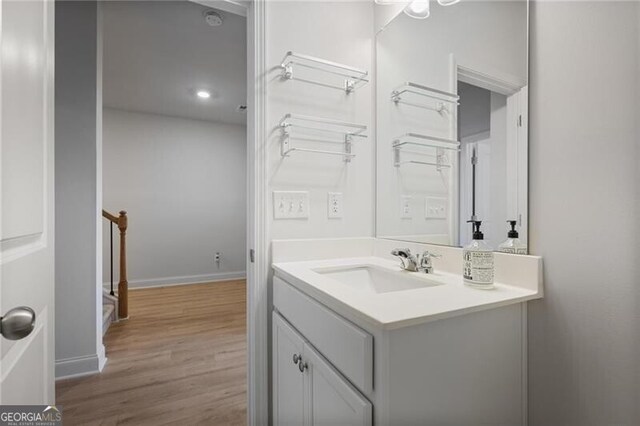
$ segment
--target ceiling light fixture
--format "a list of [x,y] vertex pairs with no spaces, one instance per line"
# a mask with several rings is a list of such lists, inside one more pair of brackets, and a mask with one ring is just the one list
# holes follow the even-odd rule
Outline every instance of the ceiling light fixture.
[[208,99],[211,97],[211,93],[209,91],[203,90],[198,90],[196,93],[197,96],[202,99]]
[[424,19],[429,17],[430,13],[430,4],[429,0],[413,0],[408,4],[404,10],[404,13],[411,17],[419,19]]
[[437,0],[440,5],[443,6],[449,6],[457,3],[461,0]]

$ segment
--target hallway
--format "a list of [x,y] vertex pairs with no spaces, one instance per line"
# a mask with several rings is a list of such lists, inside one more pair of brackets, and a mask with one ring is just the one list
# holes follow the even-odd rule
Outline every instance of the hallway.
[[211,424],[246,425],[246,286],[244,280],[136,290],[129,293],[129,320],[112,325],[105,338],[108,362],[102,373],[98,375],[61,381],[56,384],[57,404],[62,405],[66,425],[128,425]]

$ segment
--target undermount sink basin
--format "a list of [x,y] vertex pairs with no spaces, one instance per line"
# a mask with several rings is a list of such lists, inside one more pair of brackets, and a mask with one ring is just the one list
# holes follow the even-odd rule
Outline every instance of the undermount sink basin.
[[436,286],[441,284],[428,279],[425,275],[417,276],[417,273],[412,273],[400,271],[391,271],[369,265],[362,265],[362,266],[315,268],[314,272],[335,280],[354,289],[370,293],[385,293],[411,290]]

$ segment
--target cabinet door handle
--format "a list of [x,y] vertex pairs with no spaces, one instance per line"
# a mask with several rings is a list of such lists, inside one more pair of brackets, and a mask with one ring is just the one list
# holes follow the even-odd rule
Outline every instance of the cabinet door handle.
[[294,364],[298,364],[299,361],[301,361],[301,356],[298,354],[294,354],[293,357],[293,362]]
[[300,357],[300,363],[299,361],[298,367],[301,373],[304,373],[305,370],[308,369],[308,365],[305,361],[304,363]]

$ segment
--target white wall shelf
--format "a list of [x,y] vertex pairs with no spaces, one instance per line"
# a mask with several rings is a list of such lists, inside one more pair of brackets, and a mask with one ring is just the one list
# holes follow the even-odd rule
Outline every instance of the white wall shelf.
[[[303,54],[288,51],[283,59],[280,66],[282,70],[282,78],[288,80],[298,80],[327,87],[343,90],[348,94],[363,86],[369,82],[368,75],[368,71],[359,69],[354,67]],[[312,79],[298,73],[295,69],[299,67],[317,71],[318,76],[323,75],[327,79]],[[343,85],[337,84],[338,79],[343,79]],[[333,80],[328,77],[334,77]]]
[[[459,151],[460,142],[453,140],[414,133],[407,133],[393,140],[392,145],[394,152],[394,166],[399,167],[404,164],[415,164],[433,166],[439,171],[445,168],[450,168],[451,165],[445,151]],[[406,153],[416,154],[435,158],[435,161],[409,160],[401,160],[401,151],[408,147],[426,148],[435,149],[435,155],[425,152],[407,151]]]
[[[459,97],[457,94],[446,92],[413,82],[405,82],[391,92],[391,100],[396,104],[404,104],[420,108],[433,110],[441,114],[446,112],[450,112],[449,105],[454,106],[458,106]],[[435,101],[434,105],[422,102],[425,98]]]
[[[364,133],[367,129],[366,125],[344,122],[332,119],[292,114],[286,114],[280,121],[279,126],[282,132],[281,147],[281,153],[282,157],[288,157],[294,151],[329,155],[342,156],[345,162],[350,162],[356,155],[351,153],[352,143],[354,139],[368,137]],[[338,145],[342,146],[341,151],[305,148],[294,146],[293,140]]]

